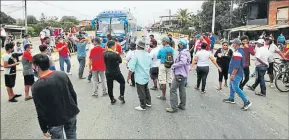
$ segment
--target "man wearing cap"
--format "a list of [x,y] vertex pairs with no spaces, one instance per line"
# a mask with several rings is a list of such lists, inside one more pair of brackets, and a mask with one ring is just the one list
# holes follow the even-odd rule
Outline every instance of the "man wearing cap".
[[[174,54],[174,50],[169,44],[171,40],[167,37],[165,37],[162,39],[162,43],[163,47],[159,50],[157,57],[160,61],[161,63],[159,67],[159,74],[158,78],[162,88],[162,95],[157,97],[157,98],[162,100],[166,100],[166,84],[171,84],[172,80],[172,74],[171,65],[172,65],[174,60],[173,58]],[[169,62],[172,61],[172,63]],[[171,56],[168,56],[169,55]],[[168,64],[169,63],[171,64]]]
[[107,95],[105,81],[105,66],[103,54],[105,50],[105,49],[100,46],[100,38],[96,38],[92,40],[92,42],[94,46],[91,50],[89,56],[89,61],[88,68],[90,72],[92,75],[94,87],[94,91],[92,95],[98,97],[98,90],[99,78],[100,76],[102,87],[102,94],[103,96]]
[[128,83],[130,79],[133,72],[135,73],[135,79],[137,88],[137,92],[139,96],[140,104],[141,105],[134,108],[137,110],[143,111],[146,110],[146,107],[151,107],[151,97],[150,92],[148,88],[148,84],[150,77],[149,71],[150,71],[152,60],[147,51],[145,51],[146,46],[144,41],[139,41],[137,45],[137,50],[135,51],[135,55],[133,56],[129,62],[129,73],[127,79],[127,81]]
[[239,85],[243,77],[243,71],[244,51],[240,48],[241,42],[239,39],[235,39],[232,44],[235,50],[233,54],[232,58],[229,65],[230,83],[230,95],[228,99],[224,99],[223,102],[228,103],[235,104],[234,97],[235,97],[235,93],[237,93],[244,103],[244,106],[240,109],[245,110],[247,110],[252,104],[247,98],[244,92],[240,89]]
[[263,39],[259,39],[257,42],[257,46],[258,48],[255,55],[256,59],[255,61],[256,71],[257,77],[254,84],[252,86],[248,86],[250,90],[254,91],[256,87],[260,84],[261,92],[262,93],[256,93],[256,95],[262,96],[266,96],[266,86],[264,78],[264,76],[266,73],[267,69],[269,66],[269,62],[270,53],[268,49],[269,48],[264,47],[264,45],[265,41]]
[[29,94],[29,90],[32,85],[33,85],[34,81],[34,73],[32,67],[32,44],[26,44],[24,47],[24,51],[22,59],[23,71],[22,69],[24,78],[25,92],[25,101],[32,99],[31,95],[30,97]]
[[125,103],[124,97],[125,87],[125,80],[120,70],[120,69],[119,65],[122,63],[122,59],[120,55],[116,52],[115,51],[115,42],[111,40],[107,42],[107,51],[104,52],[104,61],[106,69],[105,76],[106,74],[108,92],[111,102],[112,105],[116,103],[116,99],[114,97],[113,92],[113,88],[114,80],[116,80],[120,85],[119,92],[120,90],[120,95],[118,99],[124,103]]
[[71,63],[69,55],[69,50],[67,45],[66,42],[64,42],[62,37],[60,36],[58,39],[58,43],[56,44],[56,48],[59,53],[59,60],[61,72],[62,70],[64,73],[64,61],[67,65],[67,74],[69,75],[73,74],[70,72],[71,64]]
[[253,47],[250,45],[249,44],[248,37],[246,36],[242,36],[241,39],[242,44],[241,47],[242,48],[244,53],[244,58],[243,56],[244,60],[243,64],[244,66],[244,77],[241,83],[240,82],[240,87],[243,91],[243,88],[249,80],[250,74],[250,68],[249,70],[250,62],[250,55],[255,55],[255,51]]
[[50,38],[48,37],[44,37],[43,41],[43,45],[46,45],[47,47],[47,55],[51,56],[52,52],[52,48],[53,49],[50,45]]
[[[187,79],[190,67],[190,63],[191,59],[189,51],[187,49],[187,40],[184,39],[180,39],[178,46],[178,49],[179,53],[176,59],[174,64],[172,66],[174,78],[173,79],[170,91],[170,99],[171,107],[166,109],[167,112],[172,113],[177,112],[179,108],[180,109],[183,110],[185,109],[186,101],[186,91],[185,87],[186,83],[186,79]],[[177,90],[179,87],[180,104],[178,104],[178,101]]]

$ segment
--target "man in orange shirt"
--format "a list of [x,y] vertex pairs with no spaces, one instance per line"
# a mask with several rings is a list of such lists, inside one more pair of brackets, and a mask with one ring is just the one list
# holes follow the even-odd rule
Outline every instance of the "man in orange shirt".
[[118,39],[116,38],[112,39],[115,41],[115,45],[116,53],[117,51],[120,56],[122,53],[122,48],[120,44],[118,43]]

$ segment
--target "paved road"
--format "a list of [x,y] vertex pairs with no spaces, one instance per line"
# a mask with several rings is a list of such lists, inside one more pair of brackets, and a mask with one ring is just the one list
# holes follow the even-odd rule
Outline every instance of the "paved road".
[[[134,110],[134,107],[139,105],[138,97],[135,89],[127,85],[125,93],[126,104],[122,105],[119,101],[113,106],[111,105],[108,97],[103,97],[95,98],[91,96],[93,86],[85,80],[78,80],[77,75],[77,71],[78,63],[76,57],[72,56],[72,74],[70,77],[78,96],[79,107],[81,111],[78,116],[77,129],[78,138],[85,139],[145,139],[190,139],[207,139],[211,138],[218,139],[275,139],[288,138],[288,93],[280,93],[275,89],[268,89],[268,97],[263,97],[255,96],[253,92],[246,89],[244,90],[253,104],[248,111],[241,111],[240,109],[243,104],[237,95],[235,105],[223,103],[221,100],[228,97],[228,89],[225,88],[220,92],[216,90],[217,82],[217,71],[215,67],[211,65],[207,83],[207,94],[202,95],[192,87],[196,84],[196,75],[192,71],[189,76],[189,87],[187,87],[187,109],[174,114],[165,113],[165,108],[169,106],[169,100],[165,101],[157,100],[155,97],[161,93],[160,91],[151,91],[152,101],[152,107],[146,111],[142,112]],[[34,105],[32,101],[25,102],[24,97],[20,98],[18,103],[7,103],[7,91],[2,86],[1,91],[1,139],[40,139],[44,138],[39,127]],[[23,94],[24,90],[22,73],[18,72],[16,83],[15,92]],[[128,72],[124,64],[121,65],[122,74],[126,77]],[[119,86],[116,82],[114,90],[115,96],[119,96]],[[1,78],[1,83],[4,83],[4,78]],[[56,63],[58,70],[60,64]],[[85,76],[89,72],[85,70]],[[252,78],[249,83],[253,82]]]

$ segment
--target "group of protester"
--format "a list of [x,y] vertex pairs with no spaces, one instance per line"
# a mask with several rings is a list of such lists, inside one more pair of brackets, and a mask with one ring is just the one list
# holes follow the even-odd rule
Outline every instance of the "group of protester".
[[[236,92],[244,102],[244,106],[240,109],[246,110],[253,104],[248,99],[243,91],[243,89],[249,79],[250,54],[256,56],[256,70],[257,76],[255,84],[247,87],[254,90],[260,82],[261,88],[261,92],[256,95],[266,96],[266,88],[264,80],[266,69],[273,79],[271,71],[273,53],[279,52],[277,47],[267,38],[264,40],[258,40],[256,48],[248,44],[248,37],[244,36],[239,39],[235,39],[232,43],[234,51],[229,48],[229,43],[224,41],[221,48],[216,51],[214,55],[210,50],[213,50],[216,41],[212,34],[194,35],[190,41],[184,38],[179,39],[177,45],[177,52],[175,52],[175,43],[171,35],[162,38],[160,47],[153,35],[150,35],[150,43],[148,48],[145,40],[141,40],[136,43],[130,43],[130,50],[126,53],[127,67],[129,71],[127,78],[125,79],[119,66],[123,61],[121,56],[122,52],[121,45],[111,35],[107,35],[107,41],[104,43],[102,38],[97,37],[90,40],[81,33],[75,40],[77,48],[77,58],[79,62],[79,66],[78,75],[79,79],[87,79],[83,75],[86,63],[88,66],[88,81],[93,81],[94,90],[92,96],[99,97],[99,84],[101,84],[102,92],[102,96],[108,95],[112,105],[117,102],[113,92],[113,84],[116,80],[119,84],[120,94],[118,98],[122,103],[125,103],[125,87],[126,81],[134,87],[136,86],[140,102],[139,106],[135,107],[136,110],[144,111],[148,107],[152,107],[150,90],[158,90],[160,87],[162,94],[156,97],[161,100],[166,100],[167,86],[169,84],[170,100],[171,106],[165,110],[173,114],[179,110],[185,110],[186,104],[186,88],[189,71],[196,66],[197,80],[196,90],[201,90],[202,95],[206,93],[206,82],[209,71],[210,60],[216,66],[219,72],[219,81],[218,90],[222,90],[222,83],[224,78],[224,87],[230,86],[230,93],[229,98],[222,100],[227,103],[235,103],[234,98]],[[25,89],[25,101],[33,99],[35,104],[40,126],[44,136],[53,138],[64,139],[63,130],[66,134],[66,138],[76,139],[76,116],[80,111],[77,105],[77,95],[68,76],[71,75],[71,67],[70,56],[67,44],[62,36],[57,39],[56,50],[59,54],[60,70],[63,72],[56,71],[54,63],[51,57],[50,37],[44,37],[39,49],[42,53],[32,56],[31,52],[33,48],[28,35],[24,39],[23,46],[22,60]],[[5,79],[5,83],[9,97],[9,102],[17,102],[16,98],[22,96],[13,92],[16,76],[16,66],[20,64],[19,58],[20,51],[14,52],[14,47],[21,50],[21,42],[16,44],[10,43],[5,45],[6,53],[4,56]],[[149,89],[148,85],[151,78],[154,86]],[[289,58],[288,54],[278,53],[284,58]],[[91,42],[91,46],[87,55],[87,45]],[[177,89],[179,88],[180,104],[178,100]],[[29,91],[32,85],[32,96],[29,96]],[[230,82],[227,84],[228,76],[230,74]],[[34,76],[40,78],[35,82]],[[65,71],[64,64],[65,62],[67,66]],[[85,61],[88,57],[88,63]]]

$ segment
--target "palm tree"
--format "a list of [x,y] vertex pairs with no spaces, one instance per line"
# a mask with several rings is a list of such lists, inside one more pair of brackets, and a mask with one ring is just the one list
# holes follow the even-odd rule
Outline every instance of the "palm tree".
[[189,20],[190,18],[190,14],[192,14],[188,12],[188,9],[179,9],[177,13],[177,19],[179,19],[181,27],[183,28]]

